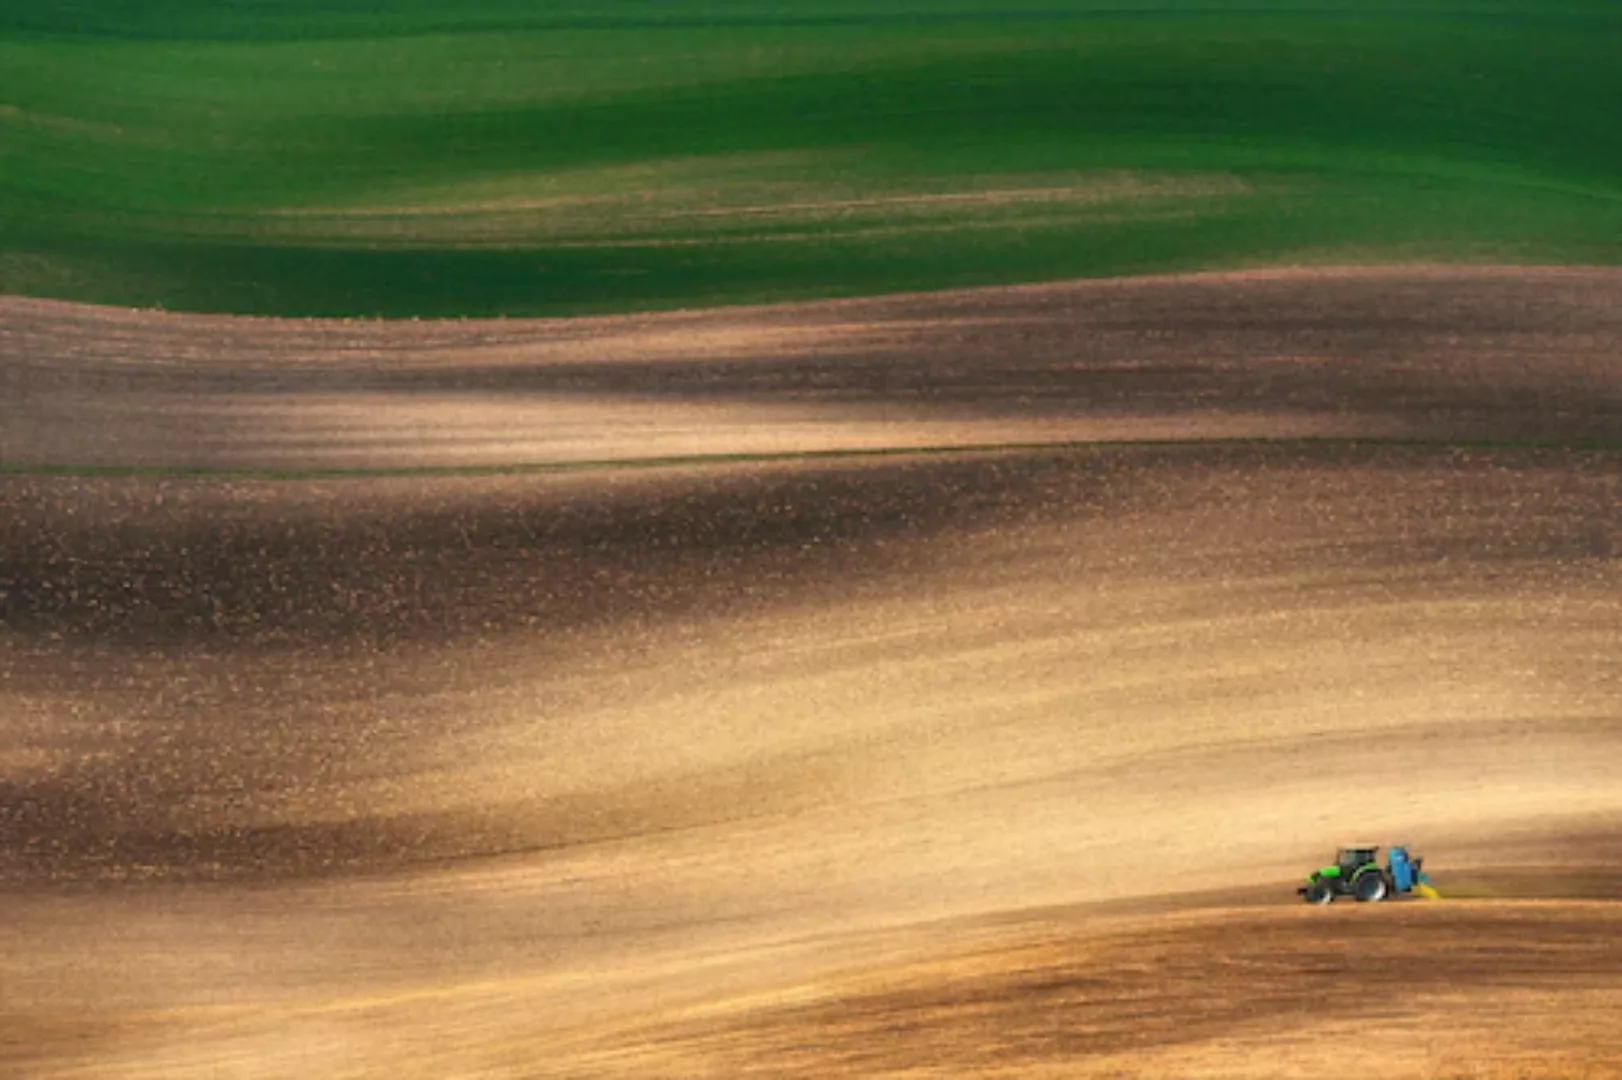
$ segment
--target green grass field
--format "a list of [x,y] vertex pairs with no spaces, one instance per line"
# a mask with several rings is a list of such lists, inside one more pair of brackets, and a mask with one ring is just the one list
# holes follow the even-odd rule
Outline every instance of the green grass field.
[[1430,4],[1089,0],[782,0],[600,0],[596,3],[496,0],[65,0],[0,11],[0,291],[172,308],[299,314],[427,315],[548,314],[675,307],[1158,271],[1297,263],[1413,261],[1622,263],[1622,3],[1450,0]]

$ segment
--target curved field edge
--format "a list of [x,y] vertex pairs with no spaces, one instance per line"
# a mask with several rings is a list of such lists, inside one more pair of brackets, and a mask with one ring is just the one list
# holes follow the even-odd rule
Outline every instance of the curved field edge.
[[822,1075],[834,1070],[886,1076],[936,1069],[980,1075],[1212,1075],[1292,1076],[1321,1071],[1353,1039],[1378,1041],[1388,1076],[1603,1076],[1617,1037],[1601,1019],[1618,994],[1604,972],[1615,960],[1612,938],[1622,913],[1615,904],[1477,902],[1327,913],[1241,907],[1084,921],[1075,914],[974,934],[949,947],[898,959],[893,944],[882,960],[776,990],[675,1008],[577,1044],[575,1068],[622,1075],[640,1070],[758,1075]]
[[1011,14],[981,2],[896,5],[871,12],[815,0],[775,6],[770,16],[695,0],[623,11],[616,21],[542,19],[495,0],[456,8],[402,0],[366,11],[279,6],[267,25],[263,6],[160,5],[142,16],[89,4],[0,26],[0,292],[194,310],[306,315],[495,315],[649,310],[1278,263],[1455,261],[1615,264],[1622,255],[1622,137],[1612,119],[1622,80],[1613,61],[1622,23],[1613,6],[1452,1],[1415,14],[1295,1],[1238,13],[1205,3],[1126,13],[1081,0],[1045,3]]
[[1526,440],[1476,440],[1393,438],[1282,438],[1259,436],[1255,437],[945,444],[886,448],[856,448],[770,453],[716,454],[519,463],[491,465],[348,468],[236,468],[226,467],[57,465],[0,462],[0,476],[125,479],[252,480],[278,481],[501,476],[635,470],[676,470],[756,464],[833,463],[883,459],[966,457],[1037,452],[1079,454],[1127,449],[1153,450],[1178,448],[1241,449],[1386,448],[1480,451],[1566,451],[1607,454],[1622,453],[1622,439]]

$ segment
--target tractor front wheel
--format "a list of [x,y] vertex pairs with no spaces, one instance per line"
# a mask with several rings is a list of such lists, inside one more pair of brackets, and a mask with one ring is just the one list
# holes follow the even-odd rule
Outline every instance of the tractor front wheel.
[[1334,891],[1328,882],[1320,879],[1314,881],[1309,885],[1305,894],[1305,898],[1308,903],[1319,905],[1328,905],[1334,898]]
[[1379,902],[1386,898],[1388,891],[1388,886],[1384,878],[1379,872],[1370,872],[1365,874],[1357,880],[1354,886],[1354,896],[1358,902]]

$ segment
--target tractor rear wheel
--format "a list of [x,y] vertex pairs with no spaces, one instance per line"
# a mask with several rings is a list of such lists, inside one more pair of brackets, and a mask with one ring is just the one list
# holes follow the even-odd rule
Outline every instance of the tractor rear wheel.
[[1371,871],[1358,878],[1354,885],[1354,896],[1358,902],[1379,902],[1386,898],[1388,891],[1388,887],[1383,875],[1376,871]]
[[1308,886],[1305,896],[1306,902],[1323,906],[1331,903],[1334,898],[1334,891],[1328,882],[1320,879],[1314,881]]

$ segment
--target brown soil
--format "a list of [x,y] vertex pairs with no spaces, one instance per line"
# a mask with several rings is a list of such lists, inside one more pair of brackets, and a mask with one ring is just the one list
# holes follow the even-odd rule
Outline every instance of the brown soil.
[[782,307],[575,320],[420,323],[292,321],[163,315],[0,297],[0,460],[12,464],[282,468],[480,466],[678,456],[1029,442],[1307,436],[1562,440],[1615,438],[1622,409],[1615,369],[1622,271],[1400,269],[1261,273],[1095,282]]
[[[1622,276],[1611,272],[1397,270],[1165,279],[586,322],[377,325],[190,318],[1,299],[0,306],[0,631],[0,1074],[33,1076],[336,1075],[1302,1075],[1371,1047],[1388,1076],[1617,1076],[1622,874],[1622,683],[1622,364]],[[1446,901],[1300,909],[1292,882],[1344,841],[1413,842]],[[287,468],[615,461],[678,453],[712,456],[658,467],[329,479],[63,475],[17,466],[108,465]],[[949,454],[801,458],[801,451],[989,444]]]
[[571,1046],[571,1072],[763,1076],[880,1075],[1119,1076],[1124,1074],[1294,1077],[1343,1068],[1349,1051],[1383,1075],[1598,1076],[1612,1074],[1622,1055],[1622,1035],[1603,1016],[1622,1005],[1622,988],[1612,973],[1622,969],[1622,905],[1411,905],[1384,910],[1334,912],[1217,908],[1144,919],[1050,921],[1006,930],[992,941],[836,974],[814,983],[680,1009]]

